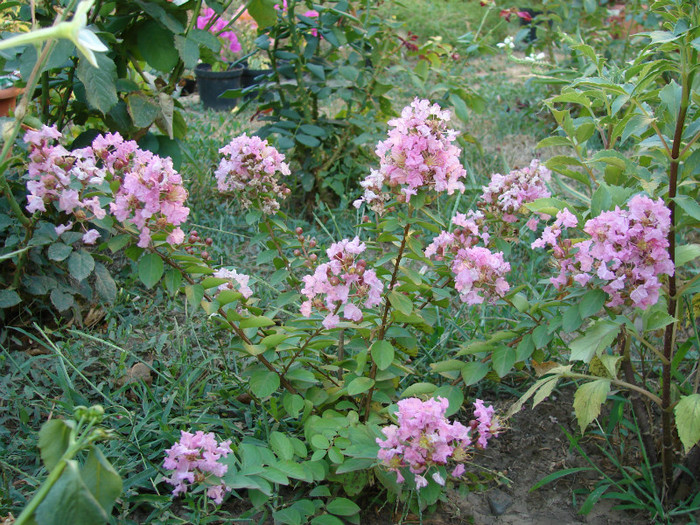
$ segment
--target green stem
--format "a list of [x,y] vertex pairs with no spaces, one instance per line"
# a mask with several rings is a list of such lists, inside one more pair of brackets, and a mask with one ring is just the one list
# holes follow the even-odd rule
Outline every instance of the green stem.
[[[398,277],[398,272],[409,234],[410,224],[409,220],[412,208],[409,205],[409,210],[400,247],[394,267],[390,283],[387,289],[384,299],[384,308],[381,323],[377,337],[377,340],[384,340],[386,331],[388,314],[390,307],[389,295],[393,289]],[[369,417],[372,398],[375,389],[373,385],[365,396],[364,403],[364,421],[366,422]],[[377,372],[377,365],[373,360],[370,372],[370,379],[374,380]]]

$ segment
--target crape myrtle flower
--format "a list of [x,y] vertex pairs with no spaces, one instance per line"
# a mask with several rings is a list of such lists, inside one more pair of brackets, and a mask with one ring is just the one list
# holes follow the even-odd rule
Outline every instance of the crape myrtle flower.
[[329,262],[320,264],[311,275],[304,276],[302,293],[308,299],[301,304],[301,314],[309,318],[314,309],[327,313],[322,325],[328,329],[334,328],[340,321],[339,311],[342,306],[344,319],[359,322],[364,318],[360,306],[369,308],[380,304],[383,285],[378,279],[374,270],[366,268],[366,261],[357,257],[367,249],[365,244],[356,237],[352,240],[346,239],[332,245],[327,251]]
[[[354,202],[354,206],[358,209],[363,202],[379,213],[384,212],[384,203],[390,199],[389,193],[398,193],[398,200],[406,202],[421,189],[428,189],[452,195],[455,191],[464,192],[465,187],[461,180],[467,175],[460,162],[460,149],[453,144],[457,135],[456,131],[447,127],[450,117],[450,111],[441,109],[437,103],[431,105],[429,101],[416,98],[411,104],[403,109],[400,118],[393,119],[388,122],[390,129],[387,140],[378,143],[376,153],[380,159],[380,169],[373,172],[360,184],[365,190],[363,196]],[[383,189],[388,186],[388,192]]]
[[268,145],[267,141],[255,136],[251,137],[244,134],[233,139],[230,143],[218,151],[224,155],[215,173],[218,190],[222,193],[231,193],[237,196],[246,209],[255,203],[266,214],[273,214],[281,207],[277,198],[286,198],[292,191],[279,181],[281,175],[290,176],[289,166],[284,162],[285,158],[276,148]]
[[216,504],[222,503],[224,494],[231,490],[219,479],[228,471],[228,466],[220,463],[219,459],[231,453],[230,440],[223,441],[219,443],[213,433],[205,433],[198,431],[193,434],[183,430],[179,441],[166,451],[167,455],[163,464],[165,469],[172,471],[170,476],[164,480],[175,487],[171,493],[175,496],[186,493],[191,485],[202,484],[207,486],[207,496],[214,500]]
[[626,210],[616,206],[615,210],[604,212],[585,223],[583,230],[589,237],[574,244],[570,240],[560,238],[564,229],[577,227],[578,219],[566,209],[559,212],[554,223],[546,227],[541,237],[532,243],[533,248],[552,247],[559,274],[549,280],[560,291],[573,280],[581,286],[594,286],[602,288],[609,296],[607,307],[630,306],[646,309],[658,301],[661,284],[659,277],[663,275],[674,275],[674,266],[668,255],[668,235],[671,223],[669,210],[660,198],[655,201],[641,194],[631,198]]
[[[171,160],[140,149],[135,141],[125,141],[119,133],[96,136],[91,146],[69,152],[61,144],[53,144],[63,136],[55,127],[44,126],[41,130],[29,130],[23,138],[29,145],[27,212],[47,212],[46,204],[53,203],[59,211],[72,216],[79,222],[105,219],[109,211],[119,222],[133,224],[139,231],[139,247],[148,247],[152,232],[168,231],[167,241],[172,245],[181,244],[185,237],[179,225],[187,219],[190,210],[184,205],[187,195],[180,174],[175,171]],[[86,230],[83,240],[87,244],[93,244],[99,236],[97,230]],[[57,235],[68,230],[67,225],[56,227]],[[99,195],[114,195],[108,207],[106,198]],[[116,182],[116,190],[111,189]]]
[[[377,438],[375,442],[379,445],[378,458],[389,470],[397,473],[397,482],[401,483],[405,480],[400,469],[407,467],[414,476],[417,489],[428,485],[425,475],[432,466],[446,465],[450,461],[457,463],[450,474],[454,477],[460,477],[465,471],[464,462],[468,459],[470,450],[475,447],[486,448],[488,440],[500,432],[500,427],[492,407],[485,407],[482,400],[478,400],[474,403],[476,419],[466,426],[457,421],[451,423],[445,416],[449,403],[444,397],[423,401],[417,398],[409,398],[398,401],[397,425],[388,425],[382,429],[385,439]],[[440,485],[445,485],[445,479],[437,472],[430,477]]]

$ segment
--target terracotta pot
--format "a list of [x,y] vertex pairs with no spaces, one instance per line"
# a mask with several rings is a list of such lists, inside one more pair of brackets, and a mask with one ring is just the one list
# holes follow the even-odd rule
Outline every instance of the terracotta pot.
[[8,116],[10,111],[14,109],[16,104],[16,100],[19,95],[23,93],[24,89],[15,87],[8,87],[10,88],[0,89],[0,117],[4,117]]

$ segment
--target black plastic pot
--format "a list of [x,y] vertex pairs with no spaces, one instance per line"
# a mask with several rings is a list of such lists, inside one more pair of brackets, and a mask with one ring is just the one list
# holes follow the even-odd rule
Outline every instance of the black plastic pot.
[[[264,84],[272,73],[272,69],[246,69],[243,70],[241,78],[241,88],[243,89],[250,88]],[[258,98],[259,94],[259,89],[250,89],[245,95],[246,99]]]
[[221,98],[221,95],[228,90],[236,89],[240,89],[243,70],[242,68],[237,68],[225,71],[211,71],[211,64],[198,64],[195,68],[195,74],[200,98],[205,108],[217,110],[229,110],[236,107],[238,99],[232,98]]

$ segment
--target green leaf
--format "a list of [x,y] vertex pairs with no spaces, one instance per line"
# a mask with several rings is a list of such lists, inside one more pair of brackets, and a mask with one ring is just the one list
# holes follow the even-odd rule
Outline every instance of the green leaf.
[[572,144],[571,140],[568,137],[555,136],[551,137],[548,137],[540,141],[536,146],[537,149],[547,147],[570,147]]
[[446,416],[452,416],[460,410],[464,402],[464,395],[460,386],[449,385],[444,385],[435,390],[432,395],[434,398],[441,397],[448,399],[449,405],[445,413]]
[[49,258],[50,259],[56,261],[62,261],[68,257],[73,250],[72,246],[67,245],[63,243],[58,242],[49,246],[47,253]]
[[529,492],[532,492],[556,480],[566,476],[580,472],[594,470],[590,467],[577,467],[573,468],[560,470],[546,476],[539,481],[529,489]]
[[296,418],[304,407],[304,401],[302,397],[297,394],[292,394],[286,393],[283,399],[283,405],[288,415],[293,418]]
[[170,72],[176,65],[179,59],[179,55],[174,42],[173,34],[152,19],[143,24],[140,28],[137,35],[137,46],[139,51],[148,64],[156,70],[164,72]]
[[256,397],[265,398],[269,396],[279,388],[280,384],[280,378],[276,373],[266,369],[262,370],[258,370],[252,373],[250,378],[249,385],[251,390]]
[[676,203],[684,212],[695,220],[700,221],[700,204],[694,199],[686,195],[677,196],[673,199]]
[[101,298],[108,303],[112,303],[116,300],[117,292],[117,287],[115,282],[110,273],[104,265],[98,262],[95,266],[95,288]]
[[164,263],[160,256],[154,253],[147,253],[140,259],[138,266],[138,275],[143,284],[149,289],[159,282],[164,272]]
[[588,363],[597,352],[600,352],[613,342],[616,338],[619,331],[619,325],[610,321],[604,320],[599,320],[588,327],[583,335],[570,342],[569,346],[571,353],[569,360],[572,361],[579,360]]
[[321,145],[321,142],[315,137],[310,136],[302,133],[297,133],[295,136],[295,140],[300,143],[311,148],[315,148]]
[[375,362],[379,370],[385,370],[392,364],[394,357],[394,348],[387,340],[380,340],[373,343],[370,350],[373,361]]
[[363,393],[369,390],[375,384],[374,380],[367,377],[357,377],[351,381],[347,388],[348,395],[355,396]]
[[315,449],[326,450],[330,447],[330,441],[322,434],[315,434],[310,438],[310,443]]
[[675,418],[679,436],[687,454],[700,439],[700,394],[693,394],[688,396],[683,396],[674,408]]
[[700,244],[685,244],[687,245],[678,246],[676,249],[676,255],[675,260],[677,269],[678,268],[697,258],[700,257]]
[[50,299],[52,303],[57,309],[58,311],[62,312],[66,310],[74,305],[74,300],[72,295],[68,293],[63,292],[57,288],[54,288],[50,294]]
[[545,213],[549,215],[554,216],[563,209],[569,207],[566,202],[555,198],[540,198],[530,203],[526,203],[525,207],[534,212],[539,213]]
[[291,440],[281,432],[275,431],[270,434],[269,442],[272,449],[278,457],[284,460],[292,460],[294,456],[294,449]]
[[182,273],[178,270],[173,268],[164,273],[164,284],[166,289],[169,293],[174,294],[180,288],[182,281]]
[[578,304],[578,310],[581,317],[583,319],[587,318],[596,313],[603,307],[606,299],[606,293],[599,289],[594,289],[586,292]]
[[102,525],[109,521],[108,515],[100,505],[83,481],[78,470],[78,465],[76,461],[72,460],[67,462],[66,466],[60,477],[48,493],[35,512],[36,522],[40,524],[65,525]]
[[562,330],[567,333],[571,333],[577,330],[581,325],[583,321],[580,315],[579,309],[574,305],[566,309],[561,317],[562,321]]
[[283,508],[283,509],[273,512],[272,515],[275,523],[279,523],[287,525],[299,525],[303,524],[301,514],[297,510],[290,508]]
[[138,91],[129,94],[126,98],[128,111],[135,126],[141,128],[146,128],[150,126],[160,114],[160,108],[156,100],[142,92]]
[[340,516],[353,516],[359,514],[361,510],[358,505],[348,499],[340,497],[338,497],[330,501],[326,506],[326,510],[332,514]]
[[585,384],[579,387],[575,394],[573,404],[582,434],[584,433],[586,428],[600,413],[602,403],[605,402],[610,389],[610,380],[606,379],[600,379]]
[[465,386],[469,386],[477,383],[485,377],[489,371],[489,366],[485,363],[477,361],[467,363],[464,365],[461,371]]
[[187,300],[191,307],[195,310],[200,306],[200,303],[204,295],[204,288],[199,284],[197,285],[189,285],[185,287],[185,292]]
[[311,521],[311,525],[344,525],[344,522],[340,519],[332,515],[328,514],[324,514],[319,516],[314,517]]
[[410,315],[413,310],[413,304],[411,300],[406,296],[396,290],[392,290],[389,295],[389,300],[392,306],[405,315]]
[[431,394],[437,389],[437,385],[431,383],[423,382],[419,382],[409,386],[403,391],[400,397],[402,398],[418,396],[422,395]]
[[515,351],[509,347],[504,345],[503,346],[499,346],[494,349],[492,355],[492,365],[495,372],[502,378],[510,371],[515,363]]
[[240,323],[240,328],[262,327],[271,326],[275,324],[273,320],[268,317],[264,316],[256,316],[244,319]]
[[271,0],[252,0],[248,6],[247,10],[261,29],[272,25],[277,21],[277,13],[273,6],[278,2]]
[[91,447],[87,458],[80,472],[83,481],[102,508],[105,513],[109,515],[116,500],[121,493],[122,489],[122,480],[111,464],[97,447]]
[[117,103],[119,100],[116,89],[115,84],[117,78],[116,67],[112,59],[108,57],[105,53],[95,53],[95,57],[98,64],[99,68],[94,68],[86,59],[80,58],[77,69],[77,75],[79,79],[83,84],[89,105],[106,115]]
[[68,259],[68,266],[71,276],[78,281],[81,281],[88,277],[92,272],[95,266],[95,262],[92,256],[86,250],[82,249],[81,250],[73,252]]
[[72,428],[66,421],[58,419],[52,419],[43,424],[39,432],[38,441],[38,446],[40,450],[42,460],[47,470],[51,472],[68,448],[70,436]]
[[22,301],[18,293],[14,290],[4,289],[6,290],[0,290],[0,309],[5,308],[9,308],[18,304]]

